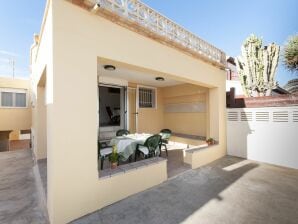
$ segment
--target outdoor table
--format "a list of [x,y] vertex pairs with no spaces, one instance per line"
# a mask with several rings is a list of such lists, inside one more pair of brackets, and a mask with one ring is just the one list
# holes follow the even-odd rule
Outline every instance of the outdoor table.
[[147,134],[143,133],[144,134],[132,134],[121,136],[114,137],[110,142],[111,147],[112,146],[116,146],[118,154],[120,155],[120,159],[123,161],[126,161],[129,157],[135,153],[136,148],[137,144],[144,144],[144,143],[148,137],[152,136],[151,134]]

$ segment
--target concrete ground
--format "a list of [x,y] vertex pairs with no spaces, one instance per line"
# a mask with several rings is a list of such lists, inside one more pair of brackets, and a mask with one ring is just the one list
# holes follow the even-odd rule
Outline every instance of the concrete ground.
[[[227,156],[199,169],[186,171],[155,187],[127,198],[121,201],[72,222],[74,224],[92,223],[101,224],[109,223],[126,224],[168,224],[201,223],[205,224],[230,223],[240,224],[245,223],[268,223],[272,224],[287,223],[298,223],[298,170],[290,169],[244,160]],[[40,191],[42,187],[41,180],[44,174],[36,172],[32,159],[30,150],[17,151],[0,153],[0,224],[37,224],[48,223]],[[39,167],[45,167],[42,162]]]
[[143,192],[137,194],[105,208],[74,221],[73,224],[100,224],[108,224],[112,223],[123,224],[181,224],[191,223],[196,224],[202,223],[205,224],[243,224],[247,223],[252,224],[257,223],[262,224],[267,223],[274,224],[289,223],[298,224],[298,170],[290,169],[264,164],[249,161],[227,156],[199,169],[187,171],[171,179],[160,185]]
[[32,158],[31,150],[16,150],[18,151],[4,152],[0,152],[0,224],[41,224],[48,223],[47,214],[43,203],[40,196],[40,188],[35,176],[34,164]]

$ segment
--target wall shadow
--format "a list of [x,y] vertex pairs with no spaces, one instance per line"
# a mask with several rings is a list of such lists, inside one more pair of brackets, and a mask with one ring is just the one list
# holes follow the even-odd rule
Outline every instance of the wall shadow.
[[250,163],[229,171],[222,168],[244,161],[239,158],[227,156],[199,169],[194,170],[190,170],[153,188],[129,197],[112,205],[72,222],[76,224],[83,223],[96,223],[99,221],[101,223],[165,223],[178,224],[184,221],[212,199],[221,200],[225,200],[220,197],[220,193],[234,183],[245,174],[259,165]]

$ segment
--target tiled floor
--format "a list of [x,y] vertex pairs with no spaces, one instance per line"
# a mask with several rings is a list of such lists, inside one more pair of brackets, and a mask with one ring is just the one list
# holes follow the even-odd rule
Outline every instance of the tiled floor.
[[4,152],[0,152],[0,224],[39,224],[48,223],[45,209],[40,198],[36,180],[34,174],[34,166],[30,150],[16,150],[18,151]]

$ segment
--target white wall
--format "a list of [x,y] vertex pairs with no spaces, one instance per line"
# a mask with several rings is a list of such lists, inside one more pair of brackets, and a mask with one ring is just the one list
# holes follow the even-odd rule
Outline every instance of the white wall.
[[227,149],[229,155],[237,156],[253,160],[289,167],[298,169],[298,106],[292,107],[256,108],[234,109],[227,109]]
[[235,94],[236,96],[240,96],[244,95],[243,88],[242,90],[241,82],[238,80],[226,80],[226,91],[230,91],[230,88],[235,88]]

